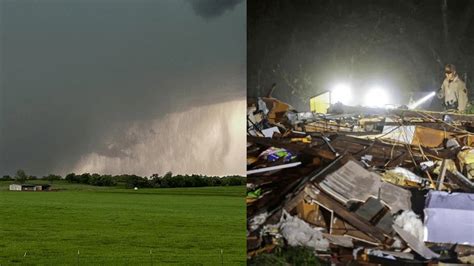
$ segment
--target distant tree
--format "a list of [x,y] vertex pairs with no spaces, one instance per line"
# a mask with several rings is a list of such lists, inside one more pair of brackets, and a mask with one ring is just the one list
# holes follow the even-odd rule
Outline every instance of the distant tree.
[[87,184],[98,186],[99,186],[101,177],[99,174],[95,173],[91,175],[90,175],[87,181]]
[[89,179],[88,182],[88,184],[96,186],[115,186],[117,183],[114,178],[110,175],[106,175],[92,174]]
[[1,179],[1,181],[10,181],[14,179],[12,177],[8,175],[4,175]]
[[66,174],[65,180],[70,183],[77,183],[78,179],[77,181],[77,177],[75,173],[71,173],[67,175]]
[[117,185],[117,183],[114,179],[113,176],[109,175],[102,175],[100,179],[99,185],[102,186],[113,186]]
[[117,175],[113,176],[114,181],[117,183],[126,183],[128,176],[127,174],[123,174],[121,175]]
[[171,171],[168,171],[160,180],[161,182],[160,187],[164,188],[168,188],[173,187],[174,184],[172,180],[173,176]]
[[[228,176],[224,177],[210,176],[204,176],[195,174],[191,175],[180,175],[180,174],[173,176],[172,172],[167,172],[163,177],[158,174],[154,174],[149,177],[143,177],[136,175],[125,174],[112,176],[110,175],[101,175],[96,173],[92,174],[86,173],[79,175],[72,173],[66,175],[65,180],[71,183],[80,183],[98,186],[115,186],[119,183],[124,183],[127,188],[132,188],[136,187],[143,188],[165,188],[188,187],[222,186],[236,186],[245,185],[246,181],[246,178],[241,176]],[[52,178],[56,181],[57,176],[51,177],[47,176],[46,178]]]
[[205,186],[219,186],[223,183],[222,182],[221,178],[214,176],[206,176],[202,178],[205,184]]
[[89,184],[89,179],[90,181],[91,175],[88,173],[83,173],[83,174],[79,176],[79,183],[85,184]]
[[246,178],[241,176],[224,176],[226,177],[222,177],[222,185],[225,186],[236,186],[245,185],[246,183]]
[[16,173],[15,177],[15,181],[19,182],[21,184],[25,183],[25,182],[28,178],[28,177],[25,172],[24,170],[19,169]]
[[170,187],[185,187],[185,178],[181,175],[178,175],[170,177]]
[[162,177],[157,174],[154,174],[151,176],[149,181],[152,187],[157,188],[161,187],[161,185]]
[[127,175],[126,180],[126,187],[129,188],[139,187],[140,188],[147,188],[152,187],[152,185],[150,181],[146,178],[135,175]]
[[50,174],[48,175],[43,177],[43,179],[47,180],[51,183],[49,184],[53,184],[54,181],[61,180],[62,178],[61,176],[52,174]]

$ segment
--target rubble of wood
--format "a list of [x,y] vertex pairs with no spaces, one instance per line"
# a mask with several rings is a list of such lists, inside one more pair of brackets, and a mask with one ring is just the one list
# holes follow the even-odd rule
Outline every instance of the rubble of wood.
[[355,262],[377,265],[413,263],[421,264],[464,263],[474,263],[474,116],[398,109],[386,110],[340,106],[332,106],[330,114],[299,113],[286,104],[274,98],[261,98],[249,102],[247,122],[247,208],[248,254],[249,258],[287,246],[299,246],[312,249],[321,261],[329,263],[346,263]]

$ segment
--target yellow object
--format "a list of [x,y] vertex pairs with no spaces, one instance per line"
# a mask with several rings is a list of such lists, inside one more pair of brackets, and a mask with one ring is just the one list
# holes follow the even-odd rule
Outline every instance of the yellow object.
[[[456,165],[454,161],[450,159],[446,159],[445,165],[449,171],[453,172],[457,171],[457,169]],[[436,174],[439,175],[441,170],[442,161],[436,161],[436,168],[432,171]]]
[[326,92],[317,96],[311,97],[310,100],[310,111],[313,112],[317,113],[326,114],[327,110],[330,106],[330,92]]
[[402,186],[418,187],[421,185],[420,184],[414,181],[408,180],[405,178],[407,177],[400,173],[390,172],[392,171],[388,171],[382,174],[382,180],[383,180],[390,183]]
[[417,126],[414,135],[413,140],[411,144],[416,146],[420,145],[424,147],[434,148],[437,147],[441,147],[443,144],[444,139],[454,137],[454,133],[450,132],[446,132],[442,130],[429,128],[425,127]]
[[458,158],[462,163],[463,164],[470,164],[474,163],[474,149],[467,149],[469,150],[465,150],[458,153]]
[[311,142],[311,136],[308,135],[308,136],[300,138],[291,138],[291,141],[292,143],[297,142],[307,143],[310,144]]
[[457,156],[459,160],[461,169],[462,170],[466,169],[468,179],[473,179],[474,177],[474,149],[470,149],[459,152]]

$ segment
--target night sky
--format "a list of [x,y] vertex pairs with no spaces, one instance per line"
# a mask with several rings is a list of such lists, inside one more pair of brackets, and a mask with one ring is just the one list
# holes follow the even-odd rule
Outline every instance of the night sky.
[[13,174],[20,168],[33,175],[80,173],[126,173],[144,175],[167,172],[221,175],[245,173],[246,12],[246,3],[242,1],[183,0],[155,1],[61,1],[57,0],[31,1],[0,0],[0,174]]
[[248,1],[248,93],[250,97],[264,96],[273,83],[278,84],[273,96],[290,103],[300,111],[309,110],[309,97],[330,89],[337,83],[349,83],[359,98],[371,86],[380,86],[389,91],[395,104],[407,104],[410,95],[438,90],[444,77],[444,65],[448,63],[455,64],[461,77],[466,80],[472,99],[474,94],[471,84],[474,79],[474,1],[462,0],[360,0],[356,1],[342,0],[297,0],[293,1],[279,0]]

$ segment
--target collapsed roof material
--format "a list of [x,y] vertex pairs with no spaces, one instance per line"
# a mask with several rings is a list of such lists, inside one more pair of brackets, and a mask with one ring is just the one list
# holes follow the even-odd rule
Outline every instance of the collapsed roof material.
[[[247,213],[249,221],[249,256],[272,250],[277,246],[294,245],[296,239],[306,239],[315,230],[322,233],[315,238],[320,242],[323,238],[330,243],[326,254],[320,250],[317,254],[323,261],[329,257],[346,262],[353,260],[383,264],[390,262],[402,263],[407,262],[470,261],[469,256],[474,253],[474,247],[466,246],[461,249],[453,247],[448,243],[460,243],[474,246],[474,222],[465,216],[473,217],[471,207],[458,207],[447,204],[453,200],[439,201],[439,193],[445,193],[455,198],[456,193],[464,195],[458,201],[462,206],[469,204],[463,200],[472,196],[466,192],[474,192],[474,135],[469,130],[473,129],[474,116],[433,113],[410,110],[382,110],[367,112],[362,108],[350,108],[351,112],[344,112],[324,114],[308,113],[300,114],[288,109],[286,114],[279,109],[279,115],[271,122],[263,116],[260,121],[248,127],[257,129],[247,135],[248,165],[248,184]],[[283,218],[294,217],[298,222],[291,234],[282,234],[282,228],[276,226]],[[274,156],[271,160],[258,155],[267,150],[276,151],[292,156]],[[276,126],[279,132],[266,137],[258,132]],[[261,213],[266,213],[265,221],[258,225],[251,221]],[[452,226],[446,228],[447,218]],[[426,204],[424,197],[429,194]],[[300,235],[294,230],[301,230]]]
[[344,165],[336,171],[326,176],[323,181],[319,183],[320,187],[326,192],[346,205],[350,201],[359,201],[364,202],[370,197],[378,198],[388,205],[392,213],[396,213],[400,210],[406,210],[411,208],[410,198],[411,196],[410,192],[397,186],[382,181],[380,176],[377,174],[366,170],[354,161],[350,160]]

